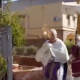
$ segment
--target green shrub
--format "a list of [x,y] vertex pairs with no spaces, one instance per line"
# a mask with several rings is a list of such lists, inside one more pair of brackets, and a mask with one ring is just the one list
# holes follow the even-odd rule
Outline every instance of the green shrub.
[[68,39],[65,43],[69,53],[70,53],[70,51],[73,45],[75,45],[75,41],[74,40],[70,41]]
[[17,54],[17,52],[15,48],[16,47],[13,47],[12,54],[15,55]]
[[25,55],[23,54],[27,53],[27,47],[23,46],[19,46],[21,47],[14,47],[13,50],[13,55]]
[[7,70],[7,64],[5,59],[4,61],[4,59],[0,54],[0,80],[1,80],[2,77],[6,74]]
[[22,47],[14,47],[13,50],[13,55],[21,55],[26,56],[35,55],[38,49],[38,48],[34,46],[30,46],[26,47],[24,46],[20,46]]
[[38,49],[37,47],[33,46],[28,46],[27,49],[27,54],[28,56],[33,55],[35,55]]

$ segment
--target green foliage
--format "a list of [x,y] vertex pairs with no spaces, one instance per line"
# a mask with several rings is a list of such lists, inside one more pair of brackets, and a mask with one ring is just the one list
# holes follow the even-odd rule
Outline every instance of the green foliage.
[[23,55],[27,54],[27,47],[23,46],[19,46],[21,47],[14,47],[13,50],[13,55]]
[[23,36],[24,32],[24,28],[20,25],[20,22],[21,18],[19,17],[19,13],[15,12],[16,13],[10,13],[8,7],[6,7],[6,11],[4,13],[0,8],[0,26],[3,27],[8,26],[12,27],[12,42],[13,46],[19,46],[23,45],[24,40]]
[[26,47],[25,46],[21,46],[19,47],[14,47],[13,50],[13,55],[21,55],[26,56],[35,55],[38,49],[38,48],[34,46],[30,46]]
[[20,25],[19,21],[18,23],[19,19],[17,15],[13,15],[14,18],[12,24],[10,25],[14,26],[12,28],[12,35],[13,45],[15,46],[19,46],[23,45],[24,39],[23,35],[24,33],[24,28],[20,26]]
[[1,80],[2,77],[6,74],[7,68],[6,60],[4,60],[4,59],[0,54],[0,80]]
[[35,55],[38,49],[37,47],[33,46],[29,46],[27,49],[28,56],[29,55]]
[[15,47],[13,47],[12,53],[13,55],[17,55],[17,51]]
[[70,51],[73,45],[75,45],[75,41],[74,40],[70,41],[68,39],[65,43],[69,53],[70,53]]

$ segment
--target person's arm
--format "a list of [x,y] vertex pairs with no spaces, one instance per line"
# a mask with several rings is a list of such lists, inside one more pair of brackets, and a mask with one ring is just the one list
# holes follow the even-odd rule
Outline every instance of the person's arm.
[[35,58],[37,62],[40,62],[43,55],[49,48],[47,42],[45,42],[42,46],[37,52]]
[[75,61],[75,58],[71,53],[70,56],[70,61],[71,63],[74,59]]

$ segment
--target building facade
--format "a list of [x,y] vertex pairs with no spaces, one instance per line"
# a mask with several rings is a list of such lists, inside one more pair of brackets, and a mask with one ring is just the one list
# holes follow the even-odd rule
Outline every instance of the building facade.
[[[69,0],[19,0],[19,1],[12,3],[12,5],[10,7],[10,11],[15,12],[15,11],[19,11],[23,13],[21,14],[25,16],[23,21],[22,24],[25,28],[25,34],[24,36],[26,40],[27,38],[27,41],[28,45],[33,44],[37,45],[42,43],[43,41],[42,30],[42,26],[43,28],[44,22],[46,24],[48,28],[55,29],[56,29],[58,33],[58,37],[64,41],[66,40],[68,35],[71,34],[75,34],[75,32],[77,25],[77,15],[75,11],[75,10],[71,9],[71,10],[71,14],[67,14],[70,12],[70,8],[69,10],[68,6],[75,6],[77,3],[72,0],[70,1],[72,2],[68,2],[71,0],[68,1]],[[74,14],[72,14],[73,13],[74,11]],[[4,6],[5,8],[5,5]],[[72,11],[73,10],[73,12]]]
[[45,22],[45,24],[46,24],[48,28],[55,29],[56,29],[58,33],[58,37],[64,41],[66,40],[68,35],[71,34],[75,34],[75,32],[77,25],[77,15],[75,11],[74,14],[67,14],[67,12],[69,12],[66,6],[68,6],[68,4],[75,5],[78,3],[74,2],[55,2],[57,3],[53,3],[41,5],[31,6],[26,8],[25,13],[26,14],[25,17],[25,31],[26,29],[25,34],[25,38],[28,39],[42,39],[42,28]]

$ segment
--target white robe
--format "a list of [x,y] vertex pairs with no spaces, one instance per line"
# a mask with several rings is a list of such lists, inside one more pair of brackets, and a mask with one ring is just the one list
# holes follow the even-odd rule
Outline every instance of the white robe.
[[[64,63],[67,62],[69,59],[69,57],[67,49],[64,43],[59,39],[57,39],[57,41],[51,44],[50,42],[49,44],[47,40],[43,45],[38,51],[35,58],[37,60],[35,61],[42,62],[43,66],[46,66],[47,65],[49,61],[53,59],[55,63],[56,62]],[[63,65],[61,65],[59,70],[57,72],[57,76],[58,80],[63,80],[63,73],[64,69],[63,71]]]
[[45,67],[49,61],[50,60],[51,60],[52,55],[54,57],[54,61],[57,62],[64,63],[68,61],[69,59],[69,57],[67,49],[65,45],[61,40],[57,38],[57,41],[53,43],[48,43],[48,41],[46,41],[43,45],[38,51],[35,58],[37,60],[35,61],[42,62],[42,63]]

